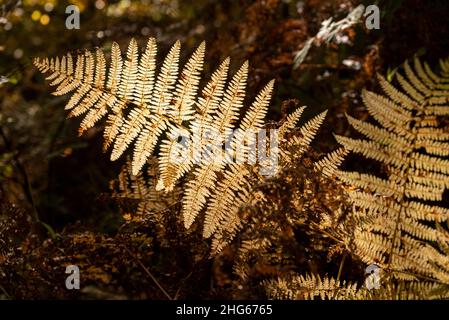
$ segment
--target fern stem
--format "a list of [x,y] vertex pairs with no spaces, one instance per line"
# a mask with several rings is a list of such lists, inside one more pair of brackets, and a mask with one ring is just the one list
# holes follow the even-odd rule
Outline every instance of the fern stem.
[[343,268],[347,255],[347,253],[345,253],[342,258],[339,268],[337,276],[337,281],[341,280],[340,279]]
[[153,281],[156,285],[166,297],[170,300],[174,300],[169,294],[162,286],[148,269],[143,264],[128,248],[124,247],[124,248],[139,265],[147,274]]

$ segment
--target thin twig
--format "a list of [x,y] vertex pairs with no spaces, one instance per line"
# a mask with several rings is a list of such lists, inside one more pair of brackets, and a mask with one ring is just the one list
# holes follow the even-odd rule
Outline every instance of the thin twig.
[[4,142],[6,149],[13,154],[13,160],[15,165],[23,179],[23,183],[22,185],[26,197],[33,209],[31,213],[31,218],[35,224],[40,224],[39,216],[33,197],[30,182],[26,170],[24,166],[21,162],[17,153],[13,150],[12,145],[0,125],[0,134]]
[[169,300],[174,300],[162,286],[157,280],[151,273],[143,264],[138,257],[135,256],[128,248],[124,247],[124,248],[139,265],[147,274],[154,282],[157,286]]
[[328,237],[332,239],[338,243],[340,243],[344,245],[346,243],[342,240],[337,238],[328,232],[320,228],[319,224],[316,223],[312,221],[311,220],[310,225],[316,228],[315,230],[322,233],[323,234]]
[[340,279],[344,264],[345,261],[347,256],[347,254],[346,252],[343,256],[340,264],[338,273],[337,277],[337,281],[341,280]]

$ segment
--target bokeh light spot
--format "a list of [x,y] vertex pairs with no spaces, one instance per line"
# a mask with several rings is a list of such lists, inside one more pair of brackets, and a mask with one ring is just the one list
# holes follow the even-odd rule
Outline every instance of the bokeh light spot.
[[40,19],[40,23],[43,25],[48,25],[50,22],[50,18],[47,14],[43,14],[45,15],[42,15]]
[[38,10],[34,10],[31,15],[32,20],[37,21],[41,18],[41,12]]

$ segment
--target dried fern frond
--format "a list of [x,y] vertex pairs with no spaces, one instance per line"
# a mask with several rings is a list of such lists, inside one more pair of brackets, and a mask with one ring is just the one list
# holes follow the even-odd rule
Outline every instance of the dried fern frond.
[[305,275],[295,275],[264,281],[263,283],[267,296],[271,299],[281,299],[312,300],[316,298],[323,300],[432,300],[447,299],[449,295],[449,286],[431,282],[401,281],[397,283],[384,283],[377,289],[368,289],[364,287],[359,287],[354,283],[349,283],[332,278],[319,276],[314,274],[307,274]]
[[127,150],[134,141],[132,171],[135,176],[152,153],[159,139],[164,132],[174,133],[182,126],[182,122],[189,120],[193,117],[205,49],[204,41],[193,54],[178,77],[180,46],[179,41],[174,44],[165,58],[159,73],[156,73],[156,61],[157,47],[155,38],[150,38],[143,53],[139,57],[137,42],[132,38],[128,48],[124,62],[119,47],[114,41],[111,48],[111,63],[107,68],[106,60],[101,50],[96,50],[95,55],[88,51],[76,56],[76,63],[69,53],[60,59],[35,59],[34,64],[41,72],[51,74],[46,78],[53,81],[49,84],[57,87],[53,95],[61,95],[75,91],[66,106],[66,110],[71,110],[69,117],[86,114],[80,125],[80,133],[86,131],[102,118],[107,116],[104,134],[105,140],[105,148],[112,146],[111,160],[116,160]]
[[[159,71],[156,67],[156,40],[150,38],[143,53],[139,54],[137,42],[132,38],[124,60],[117,42],[112,44],[110,65],[106,66],[106,60],[101,50],[92,53],[88,51],[78,55],[75,62],[70,53],[60,59],[35,59],[34,63],[41,72],[49,74],[47,78],[56,89],[54,94],[59,95],[74,92],[65,109],[71,110],[69,116],[86,115],[81,124],[80,132],[84,132],[102,118],[107,117],[104,133],[105,148],[112,147],[111,160],[117,160],[134,142],[131,171],[135,178],[130,178],[133,186],[143,185],[139,173],[159,142],[159,152],[157,156],[159,171],[155,191],[145,190],[140,186],[139,192],[172,191],[179,179],[190,172],[182,202],[182,214],[186,228],[190,227],[199,213],[205,210],[204,237],[214,236],[213,249],[217,253],[226,242],[233,237],[240,225],[238,209],[250,200],[252,184],[261,178],[257,171],[269,166],[274,172],[278,161],[272,161],[267,153],[299,154],[305,150],[324,119],[324,112],[301,129],[301,138],[296,137],[288,143],[283,135],[294,127],[303,109],[296,111],[280,128],[281,135],[278,142],[276,132],[272,133],[266,147],[274,147],[264,155],[264,161],[256,161],[256,155],[251,147],[256,142],[255,137],[264,127],[264,118],[270,102],[275,81],[270,81],[259,93],[252,104],[241,118],[249,65],[247,60],[227,83],[230,60],[225,58],[199,95],[198,91],[205,50],[204,42],[196,49],[179,74],[180,41],[174,44],[165,58]],[[229,142],[228,154],[223,154],[222,146]],[[260,143],[257,149],[260,155],[263,148]],[[236,133],[227,141],[229,132]]]
[[[438,75],[432,72],[426,63],[423,67],[419,59],[414,57],[413,69],[407,61],[404,65],[405,77],[397,73],[396,78],[402,90],[398,89],[379,75],[379,80],[385,95],[364,91],[362,97],[368,111],[378,124],[376,125],[347,116],[349,123],[366,138],[360,139],[336,136],[337,141],[343,146],[345,150],[338,150],[316,165],[328,175],[337,177],[341,181],[354,187],[347,192],[354,207],[354,215],[372,217],[355,229],[354,242],[356,249],[355,253],[366,263],[377,263],[394,274],[396,278],[407,280],[417,279],[421,276],[432,278],[443,283],[449,283],[449,254],[441,248],[447,248],[449,241],[449,233],[446,227],[438,227],[441,223],[449,221],[449,210],[438,205],[443,199],[443,194],[449,185],[449,161],[445,158],[448,154],[449,140],[447,129],[440,125],[449,114],[449,91],[445,84],[449,77],[443,72]],[[379,162],[385,167],[386,179],[371,174],[339,170],[339,166],[349,151],[362,155],[366,158]]]
[[134,176],[131,171],[131,161],[129,160],[123,165],[118,177],[110,182],[111,197],[116,200],[123,209],[123,214],[126,215],[125,220],[137,222],[146,221],[160,221],[164,214],[180,201],[181,192],[178,188],[169,193],[158,191],[155,188],[158,178],[157,173],[158,162],[156,158],[151,157],[148,162],[146,174],[140,173]]
[[295,275],[285,278],[281,278],[265,281],[263,284],[269,299],[312,300],[318,298],[322,300],[346,300],[355,299],[358,293],[357,284],[350,283],[346,283],[346,281],[340,281],[333,278],[325,277],[321,277],[315,274],[308,274],[304,275]]
[[286,273],[295,270],[304,270],[329,263],[330,258],[344,253],[351,248],[350,239],[355,222],[349,221],[346,217],[351,208],[341,183],[325,176],[314,170],[314,165],[317,155],[311,150],[295,161],[287,162],[280,166],[280,173],[275,177],[259,185],[249,206],[242,209],[240,215],[245,223],[236,240],[231,247],[234,251],[231,257],[233,264],[233,271],[238,277],[241,285],[251,287],[263,280],[275,279],[279,277],[284,277]]
[[[206,217],[205,226],[210,228],[205,230],[205,235],[213,234],[212,245],[213,254],[219,252],[224,246],[230,242],[243,225],[241,217],[239,213],[241,209],[252,205],[256,201],[259,194],[257,187],[262,184],[267,183],[267,178],[258,173],[257,167],[252,167],[245,164],[230,164],[223,174],[223,178],[217,185],[212,193],[210,202],[206,209]],[[293,130],[299,120],[304,108],[299,108],[280,126],[277,135],[277,139],[278,143],[277,147],[270,148],[270,152],[279,152],[279,161],[277,165],[277,173],[269,178],[272,179],[280,176],[283,172],[296,165],[301,159],[313,138],[316,134],[324,119],[326,112],[321,113],[300,127],[294,135]],[[291,132],[292,136],[288,138],[287,137]]]
[[449,286],[447,285],[433,282],[417,281],[401,281],[397,283],[387,283],[380,287],[380,289],[374,290],[359,290],[357,297],[358,300],[435,300],[448,299],[449,295]]

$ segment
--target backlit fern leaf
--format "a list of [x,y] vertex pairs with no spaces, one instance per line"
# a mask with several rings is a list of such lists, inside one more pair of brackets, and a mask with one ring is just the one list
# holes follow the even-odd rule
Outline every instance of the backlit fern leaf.
[[[272,163],[261,161],[258,167],[249,166],[244,164],[240,165],[232,163],[229,167],[223,174],[223,178],[215,188],[213,196],[206,210],[206,217],[205,226],[212,225],[212,230],[205,229],[205,237],[213,233],[212,246],[212,252],[216,253],[222,250],[224,246],[230,242],[241,228],[248,223],[247,217],[242,218],[240,212],[246,208],[251,207],[260,195],[257,188],[261,185],[268,183],[271,181],[259,173],[266,169],[271,169]],[[277,133],[277,140],[279,144],[273,148],[270,147],[269,152],[279,152],[279,157],[278,162],[275,167],[277,172],[270,178],[278,179],[285,170],[290,170],[301,161],[302,156],[320,127],[326,113],[326,111],[316,116],[299,128],[295,134],[294,130],[304,108],[299,108],[282,123]],[[252,251],[259,251],[250,245]],[[245,255],[245,250],[242,250],[242,255]],[[211,220],[207,220],[208,215]],[[264,217],[257,217],[261,219]]]
[[[160,191],[155,190],[155,186],[157,182],[157,160],[153,157],[148,160],[147,172],[145,176],[142,172],[137,175],[133,175],[131,171],[131,161],[128,160],[121,170],[116,180],[110,181],[110,188],[112,192],[112,198],[118,201],[123,207],[135,205],[137,209],[133,212],[132,220],[136,221],[145,220],[152,220],[156,221],[161,218],[162,214],[169,210],[170,207],[174,205],[179,201],[180,191],[175,190],[167,194]],[[130,211],[125,210],[126,213],[130,213]]]
[[[415,57],[413,69],[407,61],[404,65],[405,77],[397,73],[396,77],[403,91],[397,89],[379,74],[379,80],[385,96],[366,91],[361,94],[369,112],[381,126],[372,124],[347,116],[349,123],[366,138],[358,139],[336,136],[337,141],[343,146],[345,151],[340,149],[315,165],[328,175],[334,176],[356,189],[349,189],[348,193],[358,216],[367,215],[373,217],[355,229],[354,240],[357,255],[366,263],[377,263],[394,274],[397,279],[412,280],[418,277],[429,277],[443,283],[449,283],[449,257],[446,249],[449,243],[449,233],[447,229],[438,225],[449,220],[449,210],[438,205],[443,199],[443,194],[449,185],[449,161],[445,158],[448,154],[449,137],[445,129],[441,127],[443,117],[449,115],[448,103],[449,91],[443,84],[447,82],[449,78],[443,67],[440,76],[433,73],[426,63],[423,67],[419,59]],[[348,151],[360,154],[369,159],[379,162],[384,166],[387,177],[378,177],[371,174],[339,170],[338,167]]]
[[263,284],[268,298],[273,299],[282,299],[311,300],[317,298],[323,300],[424,300],[447,299],[449,296],[449,286],[430,282],[404,281],[385,283],[378,289],[370,290],[364,287],[359,287],[354,283],[349,283],[328,277],[322,277],[314,274],[298,275],[294,275],[264,281]]
[[357,285],[327,277],[320,277],[319,275],[311,274],[307,274],[305,275],[295,275],[285,278],[281,278],[265,281],[264,285],[267,295],[271,299],[284,299],[307,300],[312,300],[318,298],[322,300],[346,300],[355,299],[358,293]]
[[153,151],[159,138],[167,128],[173,129],[190,115],[199,79],[198,74],[202,67],[202,59],[205,47],[203,42],[188,63],[182,77],[178,81],[178,64],[180,52],[180,43],[176,42],[166,57],[156,80],[156,41],[151,37],[143,54],[139,58],[137,42],[132,38],[128,48],[124,62],[117,42],[112,44],[110,66],[106,67],[105,57],[100,49],[96,51],[95,56],[87,50],[84,54],[78,54],[74,69],[72,56],[68,54],[61,59],[35,59],[34,63],[41,72],[50,73],[48,80],[54,79],[50,84],[57,87],[54,95],[60,95],[75,91],[65,108],[71,111],[69,117],[86,114],[80,125],[80,133],[84,132],[106,115],[107,119],[104,132],[105,148],[112,146],[111,160],[116,160],[127,150],[132,142],[136,140],[133,155],[133,173],[137,174]]
[[[177,181],[189,173],[181,206],[185,227],[190,227],[200,212],[205,208],[204,238],[214,235],[212,247],[216,253],[236,234],[241,222],[237,211],[252,198],[252,184],[262,179],[260,171],[267,168],[275,172],[277,164],[277,153],[295,146],[303,152],[310,142],[324,118],[325,112],[301,128],[300,135],[287,144],[285,135],[294,128],[304,108],[293,113],[281,127],[279,141],[282,147],[278,148],[278,136],[275,131],[269,135],[270,143],[264,141],[255,148],[256,136],[264,126],[264,119],[273,92],[274,81],[270,81],[260,92],[241,119],[248,75],[248,61],[244,62],[227,84],[230,60],[226,57],[199,95],[198,91],[205,52],[205,43],[201,44],[192,55],[179,74],[180,42],[174,44],[165,58],[160,69],[156,71],[156,40],[150,38],[143,53],[139,54],[137,42],[132,38],[124,58],[117,43],[112,43],[109,67],[102,51],[86,52],[77,55],[75,66],[72,56],[68,54],[60,59],[35,59],[34,64],[42,73],[50,73],[47,78],[56,89],[55,94],[59,95],[74,92],[66,105],[70,117],[85,115],[80,127],[80,134],[92,127],[103,117],[107,117],[104,132],[104,149],[111,148],[111,160],[116,160],[132,147],[131,171],[135,178],[130,178],[133,186],[142,186],[140,173],[142,168],[159,144],[159,152],[157,156],[159,171],[157,182],[151,192],[139,187],[139,193],[144,198],[153,192],[169,192],[174,189]],[[262,160],[255,158],[262,155]],[[229,144],[229,148],[222,149]]]

